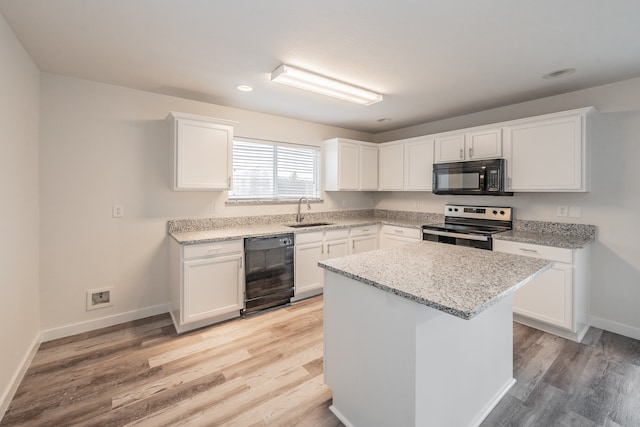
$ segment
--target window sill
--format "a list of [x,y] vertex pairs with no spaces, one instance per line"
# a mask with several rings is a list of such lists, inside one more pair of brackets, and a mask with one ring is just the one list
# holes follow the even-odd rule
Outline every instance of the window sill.
[[[277,199],[279,200],[271,199],[240,199],[228,200],[225,202],[225,206],[246,206],[269,205],[291,205],[299,203],[300,197],[295,199]],[[308,202],[312,204],[322,203],[325,201],[322,199],[308,199]]]

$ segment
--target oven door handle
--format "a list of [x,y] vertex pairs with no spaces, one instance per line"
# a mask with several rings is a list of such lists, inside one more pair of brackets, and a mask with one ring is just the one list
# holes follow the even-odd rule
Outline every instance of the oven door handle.
[[489,237],[488,236],[469,234],[459,233],[440,231],[428,229],[424,229],[422,234],[429,234],[442,236],[447,237],[458,238],[470,240],[483,241],[488,241]]

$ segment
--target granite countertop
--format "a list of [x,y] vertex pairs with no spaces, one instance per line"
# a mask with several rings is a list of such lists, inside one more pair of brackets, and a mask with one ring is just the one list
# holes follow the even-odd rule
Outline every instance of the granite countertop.
[[517,230],[511,230],[493,235],[494,240],[512,241],[522,243],[527,243],[561,248],[576,249],[583,248],[591,243],[596,239],[591,235],[573,235],[549,233]]
[[286,233],[293,233],[297,234],[309,232],[379,224],[383,224],[415,228],[418,229],[425,223],[423,221],[396,219],[385,219],[374,217],[365,217],[361,218],[337,219],[329,219],[321,222],[329,222],[331,225],[302,228],[295,228],[289,227],[284,224],[262,224],[240,225],[229,227],[223,227],[206,230],[196,231],[174,231],[169,233],[179,244],[189,244],[208,243],[217,241],[239,239],[250,237],[259,237],[268,236]]
[[426,241],[422,241],[401,247],[374,251],[323,261],[318,265],[326,269],[408,299],[464,319],[472,318],[553,266],[553,262],[547,260]]

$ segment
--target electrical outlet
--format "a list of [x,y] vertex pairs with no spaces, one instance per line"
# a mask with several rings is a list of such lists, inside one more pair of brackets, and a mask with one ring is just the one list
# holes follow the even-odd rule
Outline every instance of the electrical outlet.
[[568,215],[568,206],[558,206],[557,209],[557,216],[560,217],[567,217]]
[[347,200],[343,199],[342,202],[342,207],[345,208],[347,207]]
[[123,205],[118,204],[114,204],[112,208],[112,217],[115,218],[119,218],[123,217]]
[[99,308],[109,307],[113,305],[111,299],[112,288],[105,288],[101,289],[87,291],[86,296],[86,310],[93,310]]

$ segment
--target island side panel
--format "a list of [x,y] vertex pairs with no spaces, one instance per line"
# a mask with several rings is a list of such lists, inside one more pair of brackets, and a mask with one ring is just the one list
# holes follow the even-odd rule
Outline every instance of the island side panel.
[[513,374],[513,342],[512,299],[510,295],[468,321],[421,305],[417,313],[416,344],[416,426],[478,426],[514,383]]
[[415,303],[330,271],[325,270],[324,307],[324,380],[334,393],[332,411],[348,426],[415,426]]

